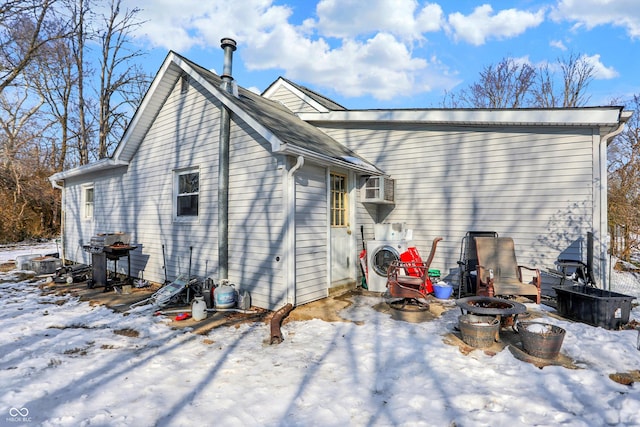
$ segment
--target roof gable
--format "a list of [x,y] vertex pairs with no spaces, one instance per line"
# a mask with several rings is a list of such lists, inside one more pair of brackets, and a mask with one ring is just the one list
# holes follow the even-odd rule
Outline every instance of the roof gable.
[[280,90],[284,88],[295,95],[314,109],[319,112],[338,111],[346,110],[346,108],[330,99],[312,90],[298,84],[283,77],[280,77],[270,85],[262,94],[263,97],[270,98]]
[[237,87],[237,98],[220,89],[221,78],[212,72],[171,51],[165,59],[113,154],[110,159],[55,174],[49,179],[53,181],[65,179],[71,176],[77,176],[111,167],[126,165],[130,162],[175,85],[181,76],[185,74],[202,85],[211,94],[270,143],[274,152],[293,155],[304,155],[320,163],[337,165],[363,173],[383,174],[376,167],[317,128],[301,120],[280,104],[265,98],[241,87]]

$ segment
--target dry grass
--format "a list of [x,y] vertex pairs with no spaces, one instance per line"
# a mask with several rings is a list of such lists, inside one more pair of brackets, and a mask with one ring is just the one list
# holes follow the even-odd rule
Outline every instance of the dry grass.
[[118,335],[130,337],[134,337],[135,338],[140,336],[139,332],[133,329],[129,328],[123,328],[125,329],[114,330],[113,332]]

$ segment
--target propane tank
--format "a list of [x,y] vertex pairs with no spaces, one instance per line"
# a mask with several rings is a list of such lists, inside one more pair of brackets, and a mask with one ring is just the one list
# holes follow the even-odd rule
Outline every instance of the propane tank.
[[192,302],[191,306],[192,310],[192,318],[197,321],[204,320],[207,316],[207,308],[206,303],[203,296],[196,296]]
[[229,308],[235,307],[236,303],[236,291],[233,285],[228,285],[224,284],[219,286],[215,289],[214,296],[215,307],[220,309]]

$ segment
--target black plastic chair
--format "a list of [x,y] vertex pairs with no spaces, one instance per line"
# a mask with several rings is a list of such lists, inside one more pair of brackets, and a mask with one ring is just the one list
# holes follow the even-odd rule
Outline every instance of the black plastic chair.
[[498,238],[498,233],[493,231],[468,231],[462,240],[461,243],[460,257],[458,263],[460,271],[459,277],[458,298],[463,297],[463,288],[464,290],[464,294],[470,294],[475,295],[476,279],[471,273],[476,271],[478,263],[477,252],[476,248],[475,237],[491,237]]

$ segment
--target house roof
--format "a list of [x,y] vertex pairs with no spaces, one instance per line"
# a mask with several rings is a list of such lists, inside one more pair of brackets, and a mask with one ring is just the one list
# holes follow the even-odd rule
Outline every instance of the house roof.
[[274,151],[289,154],[311,156],[317,161],[322,160],[326,163],[342,166],[362,172],[382,174],[382,172],[364,159],[317,128],[301,120],[278,102],[263,97],[241,87],[237,87],[237,97],[219,89],[222,79],[217,75],[184,58],[182,59],[187,63],[214,88],[218,91],[223,103],[230,103],[237,107],[235,112],[240,115],[245,114],[242,118],[248,122],[252,119],[260,126],[252,126],[258,130],[263,127],[263,136],[273,135],[278,141],[271,140]]
[[375,122],[380,123],[419,123],[436,125],[440,124],[466,126],[560,126],[599,127],[602,135],[609,133],[630,117],[631,112],[623,111],[623,107],[617,106],[607,106],[603,107],[560,108],[542,109],[530,108],[508,109],[405,109],[383,110],[356,110],[334,111],[323,113],[298,113],[301,119],[310,123],[344,122],[355,123]]
[[271,143],[274,152],[292,155],[302,155],[322,164],[339,166],[366,174],[384,174],[382,171],[317,128],[303,121],[279,104],[238,86],[236,97],[220,89],[221,77],[174,52],[170,52],[167,56],[112,156],[97,162],[54,174],[49,179],[53,182],[124,165],[130,162],[167,98],[180,77],[185,74],[200,84],[235,114]]
[[174,52],[169,52],[135,114],[113,155],[108,159],[54,174],[49,178],[52,183],[61,180],[128,164],[131,160],[179,78],[185,74],[200,84],[238,117],[244,121],[271,144],[274,152],[290,155],[301,155],[321,164],[341,166],[365,174],[385,174],[381,170],[320,130],[313,124],[351,122],[443,124],[462,126],[583,126],[599,128],[602,136],[614,131],[629,118],[630,113],[619,107],[598,107],[543,109],[404,109],[382,110],[348,110],[336,103],[310,90],[281,77],[263,93],[266,94],[278,85],[284,85],[318,107],[319,113],[293,113],[279,103],[237,86],[237,97],[220,89],[221,77]]

